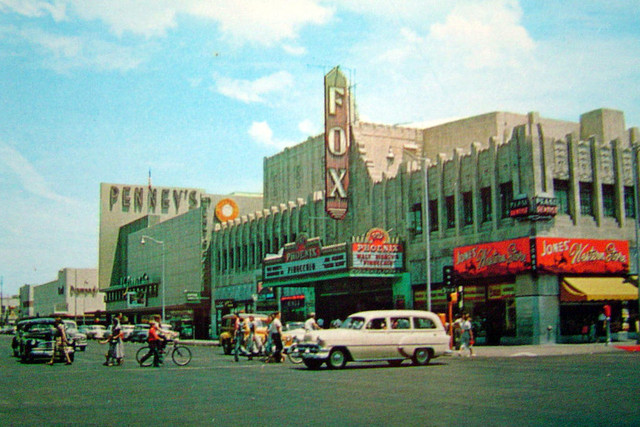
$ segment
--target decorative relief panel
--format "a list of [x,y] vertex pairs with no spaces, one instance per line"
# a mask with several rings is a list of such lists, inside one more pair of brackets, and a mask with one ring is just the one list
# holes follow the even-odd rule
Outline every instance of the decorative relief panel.
[[445,195],[450,195],[454,194],[456,185],[458,181],[457,171],[456,164],[452,161],[448,161],[444,163],[443,168],[444,168],[443,175],[444,180],[443,185]]
[[584,141],[580,141],[578,145],[577,150],[577,163],[578,169],[577,174],[579,181],[584,182],[591,182],[593,178],[592,177],[592,172],[591,155],[590,144]]
[[603,146],[598,148],[597,152],[599,156],[600,170],[600,178],[602,183],[607,184],[614,184],[614,169],[613,154],[611,148],[607,146]]
[[554,165],[554,169],[553,174],[555,179],[568,180],[569,178],[569,158],[568,145],[565,141],[561,140],[557,140],[553,142]]

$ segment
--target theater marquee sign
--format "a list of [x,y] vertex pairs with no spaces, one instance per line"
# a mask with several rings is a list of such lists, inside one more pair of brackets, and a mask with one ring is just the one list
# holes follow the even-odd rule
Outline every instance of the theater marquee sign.
[[350,99],[348,83],[346,78],[337,66],[325,76],[325,187],[326,191],[325,202],[325,209],[331,218],[338,220],[344,219],[348,209],[349,166],[350,132]]
[[454,273],[461,278],[495,277],[516,274],[527,271],[535,271],[539,273],[560,274],[626,274],[629,268],[629,250],[628,241],[561,238],[553,237],[540,237],[532,239],[525,238],[459,247],[454,249]]

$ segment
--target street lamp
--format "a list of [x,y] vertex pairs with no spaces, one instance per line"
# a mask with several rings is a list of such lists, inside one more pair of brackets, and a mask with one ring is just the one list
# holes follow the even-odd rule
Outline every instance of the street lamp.
[[423,233],[425,241],[425,265],[426,287],[426,302],[427,310],[431,312],[431,252],[430,237],[429,192],[428,169],[430,165],[430,158],[419,156],[409,151],[404,150],[403,152],[417,160],[423,161],[424,185],[423,222]]
[[153,238],[149,236],[143,235],[140,242],[142,245],[146,244],[147,239],[157,244],[161,245],[162,249],[162,264],[161,285],[161,293],[162,317],[162,321],[165,321],[165,246],[164,242]]

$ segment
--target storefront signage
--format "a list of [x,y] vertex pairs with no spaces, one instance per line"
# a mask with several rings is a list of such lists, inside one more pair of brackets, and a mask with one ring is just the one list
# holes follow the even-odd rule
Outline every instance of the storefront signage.
[[119,283],[121,287],[137,286],[140,285],[149,284],[150,280],[149,281],[149,276],[145,273],[139,277],[135,278],[131,278],[130,276],[122,277],[120,278]]
[[286,245],[284,251],[284,261],[289,262],[313,258],[320,256],[320,242],[319,238],[309,239],[304,234],[298,237],[293,247]]
[[454,272],[460,277],[486,277],[508,275],[516,274],[531,269],[531,257],[529,237],[511,240],[466,246],[462,247],[454,248]]
[[385,230],[378,228],[370,229],[362,242],[357,241],[352,243],[352,268],[357,269],[364,269],[391,270],[403,268],[403,244],[390,242],[389,235]]
[[534,197],[530,199],[525,196],[523,197],[516,198],[511,202],[509,214],[511,218],[515,218],[552,217],[556,215],[558,211],[557,202],[556,198],[550,197]]
[[[515,297],[515,284],[497,284],[495,285],[489,285],[488,287],[487,298],[490,300],[495,300],[510,299]],[[465,298],[466,296],[466,288],[465,290]]]
[[229,198],[226,198],[221,200],[216,204],[215,209],[215,214],[219,221],[222,222],[231,221],[237,218],[239,213],[239,208],[235,201]]
[[325,187],[326,191],[325,202],[325,209],[331,218],[338,220],[344,219],[348,209],[349,163],[350,139],[350,123],[349,116],[350,100],[348,84],[346,78],[339,68],[335,67],[325,77]]
[[144,212],[155,213],[158,208],[162,212],[168,212],[172,205],[176,212],[179,212],[183,206],[187,205],[189,210],[199,207],[199,191],[192,189],[168,188],[157,188],[149,186],[111,185],[109,189],[109,210],[113,211],[117,209],[123,212],[134,212],[139,213]]
[[346,269],[347,265],[347,257],[345,252],[312,258],[272,265],[265,265],[264,274],[264,280],[273,280],[283,278],[309,275],[313,274],[329,272]]
[[536,238],[537,269],[542,272],[559,273],[572,273],[607,274],[628,272],[629,266],[629,252],[628,241],[581,239],[571,239],[547,237]]

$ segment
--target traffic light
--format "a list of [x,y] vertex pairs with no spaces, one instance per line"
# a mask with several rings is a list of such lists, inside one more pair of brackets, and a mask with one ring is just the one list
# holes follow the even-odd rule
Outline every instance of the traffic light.
[[443,266],[443,278],[444,288],[448,290],[448,292],[453,289],[454,289],[453,272],[453,267],[451,266]]

